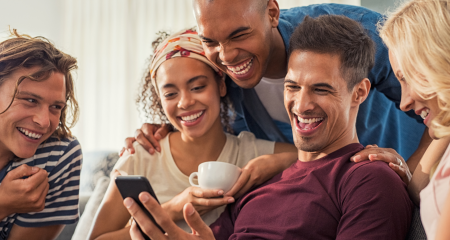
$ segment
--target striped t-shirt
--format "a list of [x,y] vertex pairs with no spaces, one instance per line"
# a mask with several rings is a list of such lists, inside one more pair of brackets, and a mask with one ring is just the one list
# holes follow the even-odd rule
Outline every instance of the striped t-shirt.
[[18,161],[10,161],[0,172],[0,184],[8,172],[18,167],[23,164],[34,166],[44,169],[48,172],[49,189],[46,197],[44,210],[39,212],[21,213],[14,213],[1,220],[0,225],[0,239],[7,239],[12,226],[16,224],[22,227],[40,227],[52,225],[69,224],[77,222],[79,217],[78,210],[78,203],[79,185],[82,157],[81,146],[76,138],[59,139],[51,137],[42,143],[38,148],[34,156],[29,158]]

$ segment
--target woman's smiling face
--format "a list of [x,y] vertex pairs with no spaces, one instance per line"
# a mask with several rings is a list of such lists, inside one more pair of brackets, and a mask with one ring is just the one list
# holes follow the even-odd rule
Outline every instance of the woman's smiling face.
[[157,84],[157,90],[161,99],[161,103],[165,113],[170,122],[186,137],[194,138],[203,136],[212,129],[223,131],[220,116],[220,98],[226,95],[226,89],[224,81],[217,81],[215,73],[212,68],[200,61],[192,58],[178,57],[166,61],[158,68],[156,76]]
[[[26,79],[18,86],[18,91],[13,102],[6,112],[0,114],[0,155],[14,155],[21,158],[27,158],[33,156],[39,145],[54,133],[59,123],[62,110],[65,106],[66,102],[66,93],[65,78],[63,74],[58,72],[53,72],[48,79],[39,82]],[[3,112],[8,106],[12,100],[14,89],[17,81],[20,77],[30,75],[38,71],[39,67],[21,68],[12,73],[0,86],[0,112]]]
[[389,57],[390,61],[393,71],[401,85],[402,91],[401,101],[400,106],[401,110],[406,112],[413,109],[416,114],[421,116],[424,120],[424,124],[429,128],[429,134],[432,139],[437,139],[432,126],[431,123],[433,120],[441,111],[439,107],[437,97],[434,97],[430,99],[425,99],[420,96],[412,86],[405,81],[404,75],[400,69],[400,66],[397,59],[395,55],[392,51],[389,51]]

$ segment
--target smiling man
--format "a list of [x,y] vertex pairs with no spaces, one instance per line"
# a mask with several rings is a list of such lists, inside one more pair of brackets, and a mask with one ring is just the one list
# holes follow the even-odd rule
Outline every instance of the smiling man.
[[[364,147],[358,141],[355,124],[359,107],[367,98],[371,85],[367,77],[374,61],[374,44],[360,24],[346,17],[326,15],[315,19],[307,17],[294,32],[290,42],[288,71],[284,83],[284,106],[287,111],[292,128],[295,144],[298,150],[298,161],[286,170],[229,205],[219,219],[208,228],[200,222],[191,205],[186,205],[184,213],[186,220],[194,230],[195,235],[189,235],[176,228],[156,202],[145,193],[141,193],[140,199],[167,233],[170,239],[211,239],[213,235],[217,239],[404,239],[411,219],[412,205],[403,182],[385,163],[365,161],[358,163],[349,162],[349,158]],[[156,228],[131,199],[126,199],[124,203],[143,230],[153,239],[161,239],[165,236]],[[132,227],[131,235],[138,239],[137,227]],[[323,31],[310,31],[313,29],[320,29]]]
[[[203,40],[206,56],[218,67],[228,74],[233,81],[228,83],[228,91],[236,111],[236,119],[233,127],[236,133],[244,130],[253,132],[256,137],[276,141],[292,142],[291,128],[288,115],[283,108],[283,84],[287,69],[287,51],[289,47],[289,40],[296,26],[301,23],[306,15],[313,17],[324,15],[344,15],[362,24],[376,45],[376,58],[374,66],[368,75],[372,88],[367,100],[361,105],[356,127],[362,145],[373,144],[394,149],[406,159],[416,150],[425,127],[421,122],[409,117],[400,110],[401,88],[391,69],[386,48],[379,37],[376,25],[382,19],[383,15],[361,7],[335,4],[323,4],[280,10],[276,0],[193,0],[194,13],[197,21],[199,34]],[[311,32],[320,30],[311,28]],[[417,117],[412,112],[410,116]]]

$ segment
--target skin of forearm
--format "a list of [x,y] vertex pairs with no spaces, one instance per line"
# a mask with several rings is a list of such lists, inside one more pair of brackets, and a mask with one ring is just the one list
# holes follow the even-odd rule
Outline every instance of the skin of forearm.
[[414,203],[418,206],[420,205],[420,192],[429,182],[429,176],[431,168],[441,159],[447,148],[450,143],[450,137],[434,140],[429,144],[429,146],[424,153],[413,174],[411,181],[408,186],[408,191],[410,196]]
[[126,227],[121,229],[113,232],[109,232],[104,234],[94,239],[97,240],[122,240],[131,239],[129,231],[130,231],[130,226],[128,226]]
[[428,147],[431,143],[434,140],[429,136],[428,132],[428,128],[425,128],[425,129],[418,147],[416,150],[410,157],[407,161],[407,163],[409,170],[413,173],[424,155]]

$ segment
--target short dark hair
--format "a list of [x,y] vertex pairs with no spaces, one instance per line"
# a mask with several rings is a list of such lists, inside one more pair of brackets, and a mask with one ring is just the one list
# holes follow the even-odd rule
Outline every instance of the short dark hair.
[[359,23],[345,16],[335,15],[323,15],[316,18],[312,18],[307,15],[294,31],[290,39],[289,56],[295,51],[309,51],[317,53],[323,53],[335,55],[340,55],[341,71],[342,76],[347,82],[348,91],[351,91],[356,84],[367,77],[374,64],[375,59],[375,44],[366,31]]

